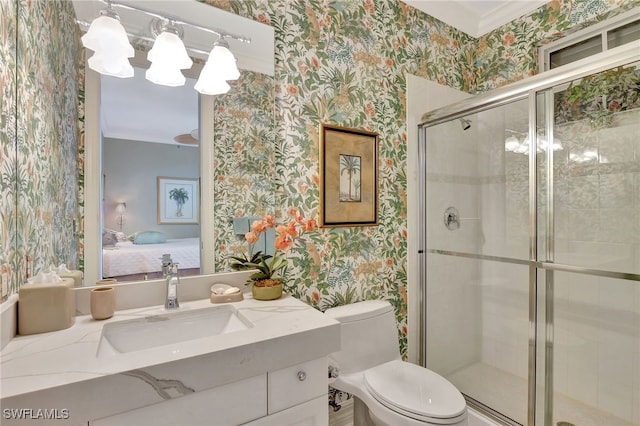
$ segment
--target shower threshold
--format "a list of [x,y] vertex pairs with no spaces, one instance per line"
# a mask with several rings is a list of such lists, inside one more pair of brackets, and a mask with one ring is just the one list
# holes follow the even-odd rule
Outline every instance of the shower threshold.
[[[445,377],[465,394],[521,424],[526,424],[527,408],[527,380],[484,363],[476,363],[457,371]],[[583,426],[601,426],[605,425],[626,426],[633,426],[633,423],[624,420],[609,413],[566,396],[558,392],[554,392],[554,408],[553,425],[568,423]]]

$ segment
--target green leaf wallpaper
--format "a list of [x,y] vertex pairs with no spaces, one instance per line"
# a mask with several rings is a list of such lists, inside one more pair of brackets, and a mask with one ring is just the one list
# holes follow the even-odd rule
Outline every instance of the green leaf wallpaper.
[[64,1],[2,1],[2,72],[11,74],[3,80],[2,123],[2,183],[0,187],[2,220],[0,264],[3,273],[10,277],[7,288],[3,288],[3,300],[9,294],[14,293],[30,275],[52,264],[67,263],[72,269],[76,267],[78,247],[76,235],[78,195],[77,168],[78,62],[79,31],[71,3]]
[[3,300],[9,292],[9,280],[13,284],[16,280],[16,272],[19,267],[19,261],[15,239],[17,227],[16,196],[16,149],[17,145],[16,132],[16,121],[17,111],[16,98],[17,78],[16,74],[17,46],[16,40],[17,24],[17,3],[13,1],[1,1],[0,6],[0,34],[2,42],[0,46],[0,188],[0,283],[2,287]]
[[609,11],[627,9],[638,2],[604,2],[600,0],[577,2],[554,2],[479,39],[474,39],[398,1],[249,0],[245,1],[205,0],[209,4],[273,26],[276,40],[276,105],[275,154],[277,187],[275,193],[276,217],[285,218],[289,209],[299,209],[303,216],[316,216],[319,208],[319,123],[325,122],[374,131],[380,134],[379,184],[380,188],[380,225],[376,227],[324,229],[303,236],[290,253],[287,291],[321,310],[364,299],[388,299],[396,308],[402,354],[406,353],[407,312],[406,275],[407,228],[406,215],[406,73],[412,73],[467,92],[482,92],[534,74],[538,46]]
[[[473,93],[489,90],[536,73],[536,47],[568,32],[640,4],[640,0],[613,0],[551,1],[547,5],[480,38],[475,39],[397,0],[200,0],[211,5],[272,26],[275,31],[276,70],[274,78],[244,73],[251,89],[240,96],[250,97],[269,90],[274,108],[258,104],[248,112],[238,109],[232,97],[216,99],[215,121],[221,125],[228,124],[215,159],[215,190],[222,207],[215,218],[219,230],[228,227],[229,217],[270,213],[282,220],[295,208],[305,217],[317,217],[319,206],[319,124],[324,122],[379,132],[379,227],[321,229],[304,235],[289,253],[287,291],[320,310],[364,299],[388,299],[396,308],[402,354],[406,353],[407,311],[406,273],[407,229],[406,73],[411,73],[454,88]],[[3,65],[1,180],[0,266],[11,269],[10,293],[15,293],[25,278],[27,269],[36,270],[50,262],[82,263],[82,237],[77,252],[74,234],[82,235],[82,211],[84,141],[81,135],[83,108],[83,76],[78,53],[78,26],[67,16],[72,4],[64,0],[2,1],[2,35],[0,60]],[[216,231],[216,247],[230,254],[242,250],[242,244],[226,231]],[[17,65],[11,35],[16,30],[23,37],[20,61]],[[244,114],[246,126],[238,127],[227,117]],[[14,105],[18,105],[18,135],[11,125]],[[256,171],[266,169],[273,179],[259,180]],[[10,17],[20,10],[17,28]],[[17,183],[10,182],[12,170],[17,170]],[[226,262],[222,253],[216,257],[216,265]],[[235,172],[228,166],[240,163],[243,168]],[[269,124],[268,110],[273,114],[275,126]]]

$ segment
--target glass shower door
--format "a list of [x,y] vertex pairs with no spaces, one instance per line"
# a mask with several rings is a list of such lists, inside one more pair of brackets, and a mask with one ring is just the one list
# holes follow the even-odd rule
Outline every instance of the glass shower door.
[[[529,150],[526,139],[529,121],[528,100],[523,99],[464,117],[470,123],[457,119],[426,128],[426,202],[427,279],[426,366],[447,378],[468,398],[491,407],[513,421],[524,424],[527,418],[529,359],[529,250],[530,242],[529,219]],[[511,151],[505,151],[505,139],[520,141]]]
[[448,108],[431,113],[431,122],[421,126],[424,191],[424,256],[425,365],[453,382],[472,405],[508,423],[538,425],[623,426],[640,424],[640,68],[637,51],[629,56],[620,55],[614,68],[610,56],[594,61],[591,76],[586,71],[592,64],[581,64],[579,70],[565,70],[523,86],[520,92],[510,88],[504,98],[492,93],[475,103],[463,104],[464,116]]
[[548,91],[549,134],[556,149],[548,152],[539,168],[539,174],[552,173],[552,185],[539,188],[539,198],[548,199],[551,218],[544,233],[539,236],[540,245],[551,248],[538,253],[551,277],[547,285],[552,328],[551,351],[547,356],[548,386],[554,391],[547,398],[546,423],[566,422],[577,425],[640,425],[640,282],[630,279],[640,273],[640,71],[634,65],[609,70],[572,81]]

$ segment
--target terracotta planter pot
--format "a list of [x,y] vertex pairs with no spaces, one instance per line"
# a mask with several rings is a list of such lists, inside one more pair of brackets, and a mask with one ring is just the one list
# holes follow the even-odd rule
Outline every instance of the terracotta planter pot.
[[260,281],[253,284],[252,289],[252,294],[254,299],[259,300],[274,300],[280,298],[282,295],[282,283],[277,281],[277,284],[273,285],[273,280],[265,280],[270,282],[266,284]]

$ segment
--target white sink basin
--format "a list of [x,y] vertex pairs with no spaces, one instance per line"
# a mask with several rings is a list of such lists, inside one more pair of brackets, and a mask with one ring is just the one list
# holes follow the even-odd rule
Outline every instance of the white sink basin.
[[119,354],[168,345],[175,347],[176,343],[244,330],[253,327],[252,323],[243,317],[232,305],[222,305],[198,309],[172,312],[104,324],[97,353],[97,357]]

